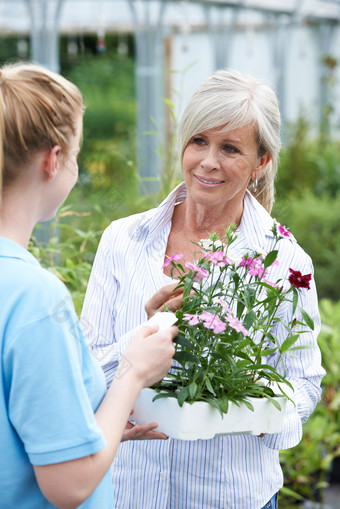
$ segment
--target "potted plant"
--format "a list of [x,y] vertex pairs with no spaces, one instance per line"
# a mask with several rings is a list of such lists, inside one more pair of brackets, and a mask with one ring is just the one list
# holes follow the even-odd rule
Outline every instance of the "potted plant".
[[[223,238],[216,234],[198,243],[194,261],[182,267],[180,254],[167,258],[165,265],[172,264],[171,275],[178,278],[178,286],[183,292],[182,302],[174,318],[179,328],[179,334],[175,340],[176,348],[175,363],[170,373],[151,389],[144,389],[134,408],[134,418],[140,425],[153,420],[159,423],[159,429],[173,437],[186,439],[211,438],[216,434],[231,433],[274,433],[280,431],[286,402],[293,390],[291,384],[277,369],[279,363],[284,363],[286,354],[291,354],[300,347],[295,345],[299,335],[314,327],[312,319],[303,309],[299,308],[301,320],[294,318],[298,305],[298,292],[308,290],[312,274],[303,275],[298,271],[290,269],[289,281],[270,281],[270,270],[273,265],[278,264],[276,247],[281,238],[290,236],[289,231],[274,221],[273,230],[275,241],[274,248],[268,254],[249,251],[236,260],[229,257],[230,247],[237,238],[234,224],[225,230]],[[284,302],[291,306],[291,320],[283,324],[287,332],[286,338],[281,344],[273,332],[275,326],[281,319],[277,311]],[[265,360],[272,354],[278,354],[278,361],[274,367]],[[203,422],[206,417],[210,421],[208,425]]]

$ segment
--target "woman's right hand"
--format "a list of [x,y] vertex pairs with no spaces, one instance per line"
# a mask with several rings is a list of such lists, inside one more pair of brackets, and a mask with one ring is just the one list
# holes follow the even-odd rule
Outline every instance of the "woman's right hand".
[[130,369],[134,370],[137,377],[143,387],[149,387],[161,379],[167,374],[173,363],[173,357],[175,350],[172,339],[178,334],[178,328],[173,326],[158,332],[158,325],[144,325],[132,338],[124,353],[116,374],[116,377],[124,376]]

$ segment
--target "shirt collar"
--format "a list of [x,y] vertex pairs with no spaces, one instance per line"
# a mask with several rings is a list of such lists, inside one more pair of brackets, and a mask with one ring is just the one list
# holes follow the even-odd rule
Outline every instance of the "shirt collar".
[[177,204],[183,201],[188,193],[184,182],[182,182],[165,198],[157,208],[150,211],[151,215],[146,213],[143,221],[140,222],[136,231],[135,230],[135,235],[145,235],[147,229],[148,236],[147,234],[148,243],[151,243],[156,238],[166,225],[168,225],[172,218],[175,206]]
[[[245,236],[252,247],[257,248],[262,245],[266,237],[274,237],[272,230],[273,224],[273,219],[260,203],[251,194],[247,189],[244,199],[244,209],[241,222],[239,229]],[[136,236],[145,235],[147,230],[148,243],[151,243],[171,220],[174,212],[175,205],[183,201],[187,195],[187,190],[184,182],[182,182],[165,198],[157,208],[151,210],[143,216],[143,220],[139,224],[135,234]]]
[[13,258],[20,259],[27,263],[34,265],[40,265],[36,258],[28,251],[25,248],[13,241],[4,237],[0,237],[0,258]]
[[274,234],[272,230],[274,222],[273,218],[270,215],[265,209],[247,189],[244,199],[244,209],[239,230],[243,232],[249,243],[249,247],[258,248],[263,245],[266,238],[274,238]]

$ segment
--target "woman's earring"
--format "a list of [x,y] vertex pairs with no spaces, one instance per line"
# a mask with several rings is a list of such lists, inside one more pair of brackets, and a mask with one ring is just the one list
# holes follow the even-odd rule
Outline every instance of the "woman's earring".
[[258,182],[256,177],[253,181],[252,186],[253,193],[254,192],[258,191],[257,190]]

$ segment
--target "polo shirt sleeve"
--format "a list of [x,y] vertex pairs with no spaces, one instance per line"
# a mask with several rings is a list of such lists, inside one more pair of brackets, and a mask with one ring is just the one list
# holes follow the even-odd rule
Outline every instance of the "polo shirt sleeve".
[[95,453],[106,445],[102,432],[96,423],[93,408],[97,406],[105,393],[105,381],[100,368],[91,357],[85,346],[73,306],[69,306],[64,320],[60,320],[55,314],[49,313],[22,325],[11,338],[7,345],[5,353],[6,379],[9,386],[9,397],[8,404],[10,421],[18,434],[32,465],[46,465],[75,459]]

